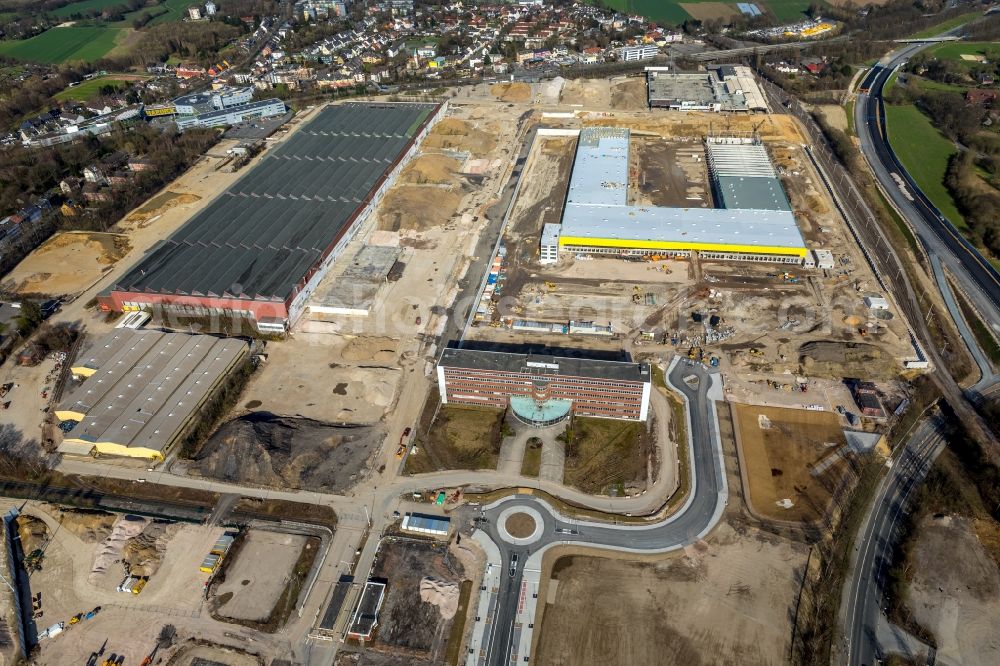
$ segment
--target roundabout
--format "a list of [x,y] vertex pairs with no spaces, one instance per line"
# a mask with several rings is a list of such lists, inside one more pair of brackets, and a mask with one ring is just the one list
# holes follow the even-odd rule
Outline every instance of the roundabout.
[[505,542],[520,546],[528,545],[536,542],[541,538],[544,527],[544,522],[542,516],[538,510],[529,506],[520,505],[508,507],[501,511],[496,520],[498,535]]

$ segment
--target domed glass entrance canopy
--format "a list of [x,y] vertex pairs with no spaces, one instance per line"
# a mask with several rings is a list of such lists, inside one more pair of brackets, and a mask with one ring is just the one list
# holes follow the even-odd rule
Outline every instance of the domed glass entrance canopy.
[[510,406],[516,418],[526,424],[535,427],[543,427],[555,424],[565,419],[569,416],[572,404],[571,400],[556,398],[551,398],[541,401],[525,396],[511,396],[510,401]]

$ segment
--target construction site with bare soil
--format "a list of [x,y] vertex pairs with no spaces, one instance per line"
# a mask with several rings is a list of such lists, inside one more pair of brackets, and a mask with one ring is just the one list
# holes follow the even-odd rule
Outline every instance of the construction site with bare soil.
[[[251,632],[227,622],[213,619],[206,604],[206,587],[217,567],[210,562],[224,561],[231,539],[224,528],[155,519],[144,516],[68,508],[48,504],[18,501],[17,531],[21,541],[23,566],[28,572],[32,614],[28,621],[28,640],[37,646],[32,663],[55,666],[65,664],[94,663],[97,655],[121,657],[128,664],[137,664],[150,654],[168,664],[191,664],[201,651],[204,657],[229,653],[241,660],[224,664],[257,664],[261,654],[279,654],[283,640],[259,632],[233,639],[237,631]],[[278,540],[268,539],[269,532],[248,531],[250,555],[232,563],[230,580],[240,591],[210,600],[249,625],[257,618],[246,606],[267,610],[281,603],[310,543],[306,536],[280,535]],[[12,507],[15,500],[4,500],[4,512]],[[265,543],[261,548],[254,544],[262,535]]]
[[359,663],[368,666],[386,666],[397,663],[428,664],[455,663],[463,636],[472,583],[467,576],[462,556],[446,543],[405,537],[387,537],[380,545],[372,576],[388,581],[374,639],[366,648]]
[[547,666],[587,666],[601,664],[788,664],[791,635],[791,620],[808,553],[806,546],[740,525],[723,522],[711,535],[675,555],[639,562],[626,555],[596,555],[581,548],[566,548],[542,562],[544,582],[539,590],[533,662]]
[[[904,361],[917,358],[908,328],[888,294],[884,294],[802,145],[802,133],[791,116],[720,116],[702,113],[636,114],[577,112],[573,118],[548,118],[549,131],[539,131],[527,160],[505,233],[502,260],[494,283],[489,285],[468,337],[478,341],[606,349],[630,348],[634,353],[666,357],[670,352],[718,366],[728,375],[785,383],[788,374],[833,381],[849,376],[875,380],[887,392],[904,372]],[[603,133],[629,129],[626,201],[634,212],[650,207],[683,211],[718,208],[734,197],[728,183],[722,190],[711,163],[706,137],[738,137],[722,141],[750,143],[752,138],[762,147],[782,189],[788,211],[792,213],[804,260],[775,262],[768,258],[733,261],[704,252],[561,249],[556,260],[542,256],[542,230],[565,223],[567,192],[575,173],[580,130],[589,127]],[[819,403],[832,410],[835,401],[800,395],[795,406],[807,407]],[[628,248],[628,242],[615,240],[616,247]]]

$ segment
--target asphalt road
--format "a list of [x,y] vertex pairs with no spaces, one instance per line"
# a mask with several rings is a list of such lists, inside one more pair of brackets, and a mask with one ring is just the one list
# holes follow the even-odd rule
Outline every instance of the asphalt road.
[[[896,206],[909,222],[932,261],[936,259],[950,271],[986,322],[1000,332],[1000,275],[933,205],[902,166],[889,145],[886,129],[885,108],[882,93],[884,85],[896,67],[928,45],[915,44],[891,53],[865,76],[855,108],[855,123],[862,151],[867,157],[875,175]],[[905,183],[906,193],[892,176],[896,173]],[[994,381],[984,373],[983,389]],[[971,348],[978,345],[974,338],[965,342]]]
[[[531,556],[555,545],[577,544],[592,547],[639,553],[660,553],[678,549],[703,537],[718,522],[728,498],[723,459],[717,433],[712,432],[716,422],[708,392],[712,381],[710,373],[702,366],[678,362],[669,374],[670,383],[684,394],[688,402],[693,487],[687,501],[680,511],[661,522],[647,525],[632,525],[579,521],[563,516],[545,502],[531,496],[521,495],[502,501],[483,510],[478,526],[499,547],[502,558],[502,570],[509,573],[502,576],[494,618],[488,636],[483,638],[489,654],[486,663],[492,665],[508,663],[513,646],[514,622],[525,564]],[[542,537],[529,545],[512,544],[501,534],[497,520],[500,514],[512,507],[534,509],[543,519]],[[691,374],[697,377],[697,385],[694,389],[682,380]]]
[[905,514],[908,495],[925,477],[933,462],[945,445],[939,430],[939,423],[932,419],[922,423],[908,440],[878,487],[875,500],[858,536],[853,571],[846,581],[841,612],[846,642],[844,661],[850,666],[871,666],[884,657],[886,651],[879,641],[879,628],[889,626],[883,614],[885,575],[892,556],[896,529],[899,525],[899,519]]

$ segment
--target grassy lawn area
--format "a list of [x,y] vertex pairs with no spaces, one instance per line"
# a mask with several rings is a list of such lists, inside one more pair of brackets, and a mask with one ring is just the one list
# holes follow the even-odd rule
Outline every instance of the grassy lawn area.
[[930,91],[951,92],[964,93],[968,90],[967,86],[958,85],[943,83],[910,74],[907,78],[907,84],[923,91]]
[[538,477],[540,469],[541,461],[542,443],[540,439],[533,437],[529,439],[525,448],[522,464],[521,475],[529,477]]
[[969,56],[983,56],[989,61],[995,61],[1000,55],[1000,43],[992,42],[946,42],[930,49],[930,54],[940,59],[952,60],[970,67],[979,64],[974,60],[969,60],[961,57],[964,55]]
[[856,135],[855,122],[854,116],[855,110],[855,102],[852,98],[844,107],[847,119],[848,133],[852,135]]
[[936,36],[942,33],[957,27],[981,15],[981,12],[972,12],[960,15],[948,20],[934,25],[926,29],[913,34],[909,35],[910,38],[923,38]]
[[892,146],[903,165],[917,184],[940,211],[959,229],[967,229],[965,222],[943,182],[948,160],[956,150],[953,144],[934,127],[928,118],[912,105],[896,106],[886,104],[887,129]]
[[414,442],[418,452],[407,457],[406,470],[412,473],[422,473],[440,470],[469,469],[497,469],[504,411],[497,409],[446,405],[441,407],[435,420],[425,430],[423,417]]
[[623,496],[626,484],[643,483],[646,478],[646,466],[647,454],[652,451],[653,438],[646,433],[645,424],[628,421],[580,417],[574,419],[567,428],[566,457],[564,475],[564,484],[592,494],[616,492],[618,496]]
[[86,101],[99,95],[102,88],[106,86],[112,86],[118,89],[127,87],[129,83],[123,80],[114,78],[114,76],[108,76],[104,77],[99,77],[82,82],[78,85],[64,90],[54,95],[54,98],[61,101],[70,100]]
[[14,40],[0,42],[0,55],[21,60],[52,64],[73,61],[96,61],[107,55],[116,45],[119,39],[125,33],[122,29],[103,26],[101,27],[75,27],[53,28],[41,34],[26,40]]

